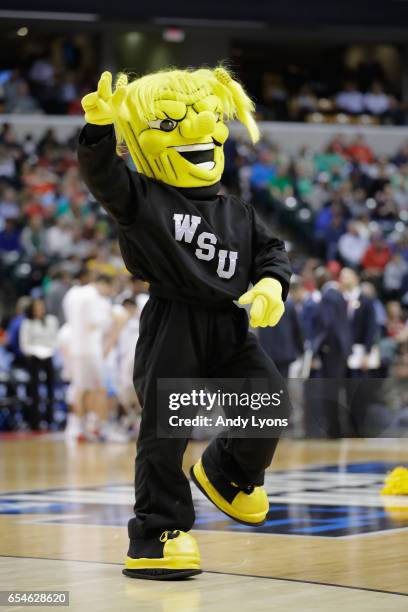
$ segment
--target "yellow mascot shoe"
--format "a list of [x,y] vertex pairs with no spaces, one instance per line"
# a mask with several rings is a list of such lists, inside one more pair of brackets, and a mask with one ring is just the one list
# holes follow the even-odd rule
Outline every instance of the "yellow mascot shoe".
[[190,470],[190,474],[194,482],[204,495],[220,510],[233,519],[240,523],[250,526],[257,526],[261,525],[265,522],[269,509],[269,502],[264,487],[258,486],[250,486],[245,488],[241,488],[237,485],[233,483],[222,482],[218,479],[217,483],[211,482],[200,459]]
[[201,573],[200,562],[200,554],[196,540],[188,533],[178,530],[164,531],[160,537],[144,540],[131,540],[128,555],[125,560],[125,567],[122,573],[128,577],[155,580],[178,580],[196,575]]

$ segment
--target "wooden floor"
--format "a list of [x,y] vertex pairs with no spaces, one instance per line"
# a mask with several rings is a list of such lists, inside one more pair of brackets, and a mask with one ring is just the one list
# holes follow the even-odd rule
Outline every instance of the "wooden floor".
[[[70,590],[71,610],[107,610],[157,612],[307,610],[338,611],[342,605],[346,611],[408,610],[408,498],[380,498],[375,466],[408,464],[408,444],[403,440],[344,440],[340,442],[282,441],[269,477],[270,497],[276,508],[286,508],[287,518],[272,521],[268,533],[237,528],[220,516],[207,520],[206,516],[211,510],[198,492],[193,493],[199,505],[196,536],[200,545],[204,575],[181,583],[156,583],[126,579],[121,574],[121,564],[127,547],[126,518],[130,512],[134,449],[132,445],[69,445],[61,440],[42,438],[25,440],[0,440],[0,590]],[[313,522],[300,534],[291,527],[294,517],[301,513],[305,502],[337,512],[335,499],[345,518],[338,521],[341,536],[333,537],[333,532],[313,530]],[[186,453],[185,468],[189,467],[200,455],[203,445],[193,442]],[[313,500],[320,479],[326,478],[326,473],[336,486]],[[287,495],[277,499],[272,489],[277,483],[288,483]],[[367,512],[364,519],[357,517],[363,493]],[[360,489],[357,478],[367,478],[369,490]],[[378,527],[372,528],[373,512],[380,517]],[[313,484],[301,486],[312,473]]]

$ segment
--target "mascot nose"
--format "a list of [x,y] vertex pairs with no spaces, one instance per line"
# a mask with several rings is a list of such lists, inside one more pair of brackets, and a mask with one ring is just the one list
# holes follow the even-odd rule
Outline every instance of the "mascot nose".
[[190,138],[194,138],[201,137],[212,134],[214,132],[216,124],[215,114],[210,111],[202,111],[194,116],[184,120],[180,125],[180,130],[183,137]]

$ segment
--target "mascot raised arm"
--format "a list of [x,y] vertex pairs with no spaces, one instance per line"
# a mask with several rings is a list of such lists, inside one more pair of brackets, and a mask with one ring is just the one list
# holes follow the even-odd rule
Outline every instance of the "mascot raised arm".
[[[234,195],[219,194],[224,164],[223,146],[229,134],[227,122],[235,118],[245,126],[254,143],[260,136],[253,115],[254,106],[242,87],[224,67],[162,71],[129,81],[125,74],[119,75],[113,92],[111,73],[103,72],[96,91],[83,97],[86,124],[80,135],[78,154],[82,174],[91,192],[115,221],[123,260],[131,274],[150,283],[150,297],[142,313],[134,366],[134,384],[143,410],[137,447],[134,515],[128,523],[129,545],[123,573],[131,577],[163,580],[188,577],[202,572],[197,541],[189,532],[196,520],[189,481],[181,467],[188,439],[157,436],[158,418],[167,407],[160,403],[157,387],[159,379],[267,379],[283,386],[276,367],[260,347],[249,328],[247,312],[235,303],[250,305],[250,322],[253,327],[275,326],[283,314],[290,276],[290,266],[283,242],[274,236],[251,205]],[[191,478],[212,504],[235,521],[253,526],[264,523],[269,507],[264,485],[264,472],[271,462],[278,438],[250,439],[225,435],[215,437],[191,470]],[[118,152],[129,151],[137,171],[133,171]]]

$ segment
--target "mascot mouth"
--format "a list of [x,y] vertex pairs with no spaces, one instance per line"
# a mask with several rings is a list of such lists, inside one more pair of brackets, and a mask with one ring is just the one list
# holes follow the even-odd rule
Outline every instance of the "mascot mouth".
[[177,146],[173,147],[178,153],[190,163],[194,164],[196,167],[204,169],[211,170],[215,167],[214,155],[215,143],[209,143]]

